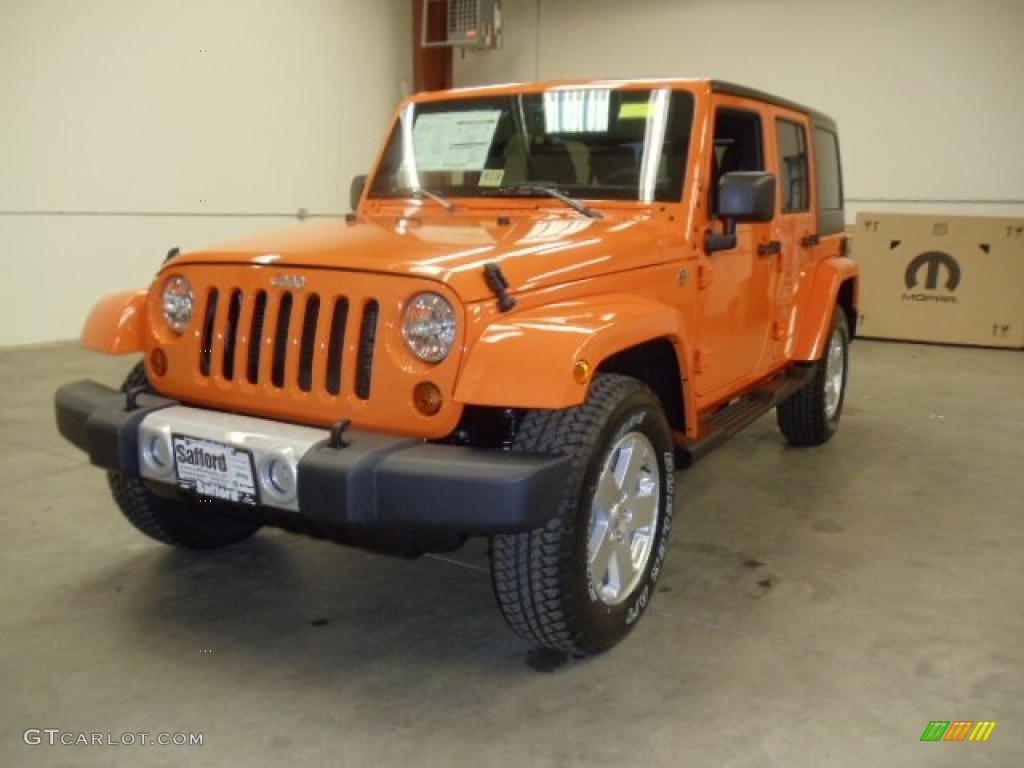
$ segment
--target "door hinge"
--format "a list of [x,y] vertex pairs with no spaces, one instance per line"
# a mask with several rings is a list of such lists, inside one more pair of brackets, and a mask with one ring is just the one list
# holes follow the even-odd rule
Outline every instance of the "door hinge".
[[713,267],[709,264],[699,264],[697,270],[697,284],[699,289],[703,289],[708,287],[711,284],[713,276]]
[[707,350],[696,349],[694,353],[694,372],[699,375],[705,373],[708,365],[710,354]]

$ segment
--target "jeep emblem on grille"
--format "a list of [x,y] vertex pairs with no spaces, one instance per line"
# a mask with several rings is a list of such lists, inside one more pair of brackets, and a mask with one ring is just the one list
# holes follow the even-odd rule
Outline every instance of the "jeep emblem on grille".
[[277,288],[295,290],[302,290],[306,282],[306,277],[297,275],[276,275],[271,280],[271,285]]

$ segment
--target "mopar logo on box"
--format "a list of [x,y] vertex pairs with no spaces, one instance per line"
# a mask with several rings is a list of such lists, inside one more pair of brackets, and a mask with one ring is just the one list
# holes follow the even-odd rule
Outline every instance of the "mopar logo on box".
[[[957,297],[951,294],[956,291],[961,279],[961,268],[956,259],[947,253],[940,251],[928,251],[918,255],[908,263],[903,278],[908,291],[902,294],[903,301],[921,301],[943,303],[957,303]],[[937,294],[941,272],[946,276],[942,284],[947,294]],[[911,292],[920,285],[922,273],[924,275],[923,286],[924,292]]]

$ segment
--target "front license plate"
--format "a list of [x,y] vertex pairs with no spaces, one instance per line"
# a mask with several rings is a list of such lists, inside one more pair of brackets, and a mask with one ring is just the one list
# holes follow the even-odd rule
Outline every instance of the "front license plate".
[[181,435],[172,435],[177,480],[180,487],[206,497],[250,505],[258,504],[253,457],[250,451],[218,442]]

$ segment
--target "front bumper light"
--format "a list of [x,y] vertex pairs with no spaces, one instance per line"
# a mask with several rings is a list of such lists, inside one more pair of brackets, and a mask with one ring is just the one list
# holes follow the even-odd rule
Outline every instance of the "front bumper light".
[[169,278],[164,285],[161,300],[161,307],[164,318],[171,330],[179,334],[184,333],[192,318],[194,307],[194,294],[190,283],[184,276],[176,275]]
[[402,325],[402,336],[409,350],[420,360],[430,363],[439,363],[447,357],[453,346],[456,335],[457,323],[454,310],[449,302],[439,294],[428,292],[415,295],[405,307]]

